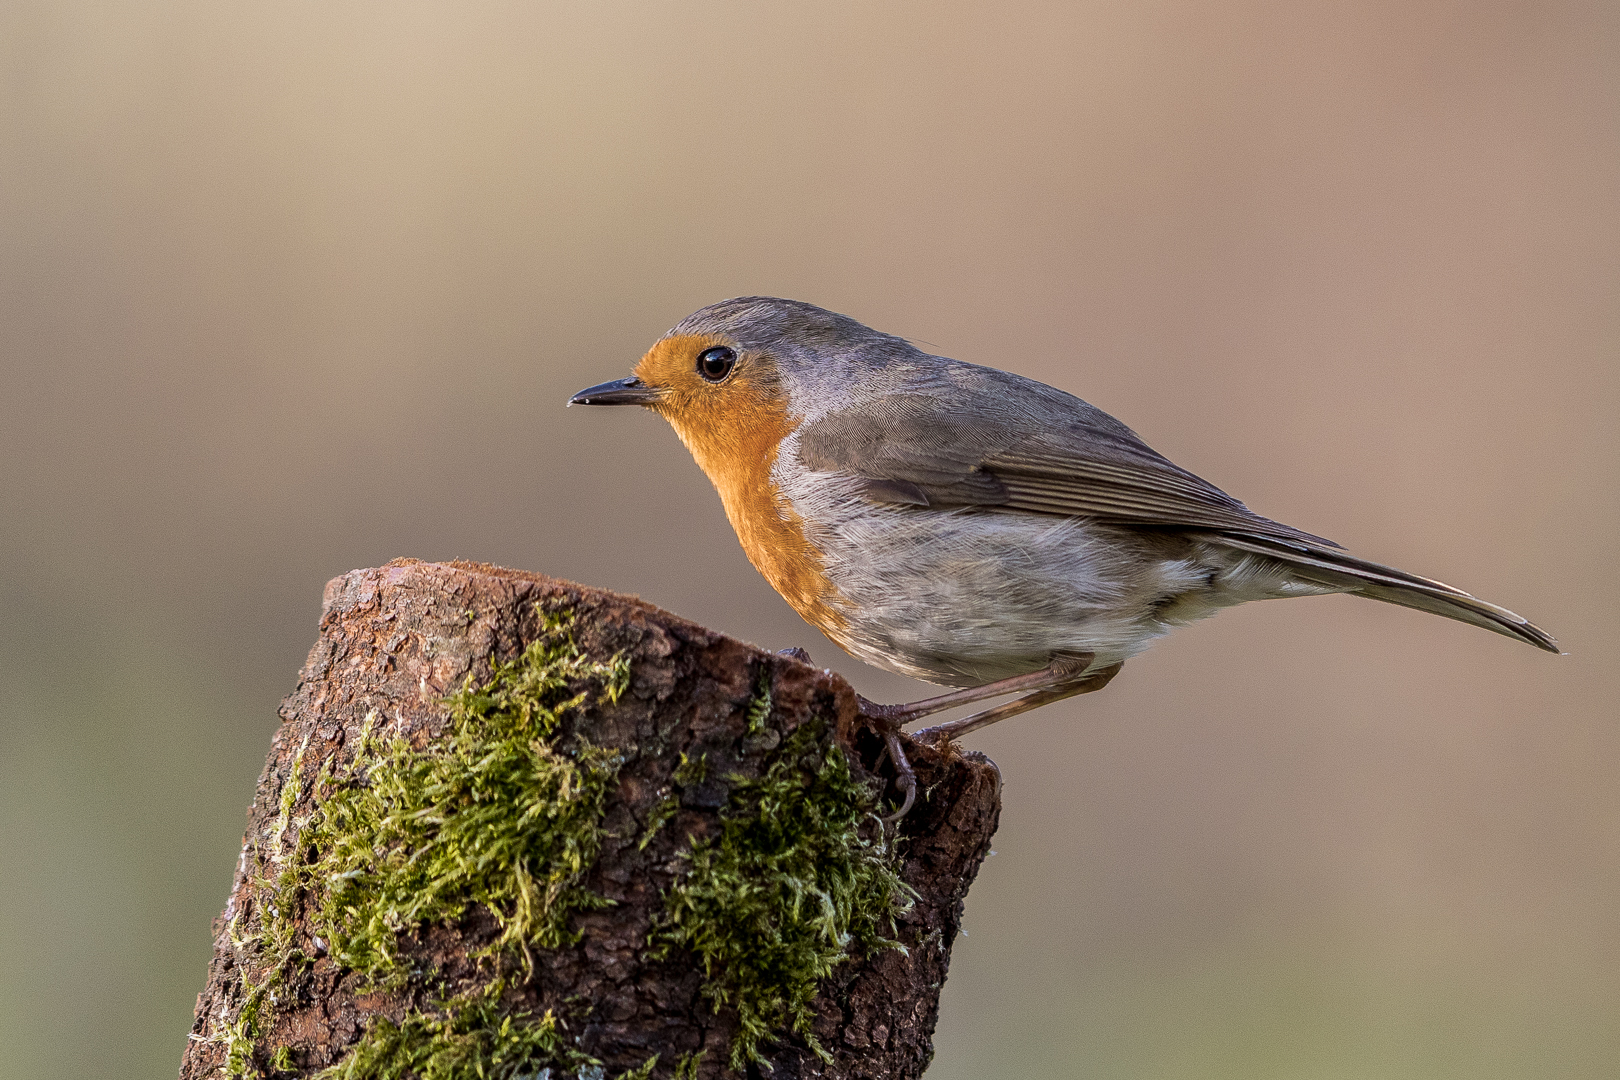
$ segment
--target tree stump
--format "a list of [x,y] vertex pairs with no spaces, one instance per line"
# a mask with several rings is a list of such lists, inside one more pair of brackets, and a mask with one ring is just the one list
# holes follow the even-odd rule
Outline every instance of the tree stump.
[[282,715],[252,808],[231,895],[215,927],[215,950],[179,1075],[289,1077],[711,1078],[724,1076],[917,1078],[929,1062],[939,999],[966,892],[987,851],[999,814],[999,773],[985,757],[905,742],[918,780],[918,802],[893,830],[879,819],[899,799],[881,737],[858,716],[855,693],[839,675],[735,641],[632,598],[488,565],[400,560],[329,582],[318,640]]

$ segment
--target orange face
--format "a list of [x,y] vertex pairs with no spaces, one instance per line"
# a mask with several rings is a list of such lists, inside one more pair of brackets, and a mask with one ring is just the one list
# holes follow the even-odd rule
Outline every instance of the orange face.
[[719,335],[685,335],[661,340],[650,349],[635,368],[635,374],[647,387],[658,390],[658,399],[649,405],[669,420],[707,475],[719,483],[719,475],[733,466],[739,440],[747,440],[747,433],[760,427],[780,429],[776,442],[792,428],[783,428],[787,411],[775,403],[760,384],[761,364],[753,357],[740,356],[726,378],[714,382],[699,373],[700,358],[708,349],[735,348]]
[[[746,353],[719,335],[687,335],[665,338],[654,345],[635,368],[636,376],[659,396],[647,406],[664,415],[719,493],[728,517],[753,565],[807,621],[831,633],[845,622],[834,606],[838,596],[823,573],[820,555],[806,537],[802,520],[770,478],[780,442],[795,429],[768,358]],[[735,365],[719,380],[706,377],[701,367],[706,351],[723,348],[735,352]]]

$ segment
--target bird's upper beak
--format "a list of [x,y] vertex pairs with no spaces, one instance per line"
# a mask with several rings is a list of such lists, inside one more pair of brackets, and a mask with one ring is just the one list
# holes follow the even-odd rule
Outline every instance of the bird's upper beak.
[[567,405],[649,405],[658,400],[660,393],[658,389],[646,385],[636,376],[595,385],[579,392],[569,399]]

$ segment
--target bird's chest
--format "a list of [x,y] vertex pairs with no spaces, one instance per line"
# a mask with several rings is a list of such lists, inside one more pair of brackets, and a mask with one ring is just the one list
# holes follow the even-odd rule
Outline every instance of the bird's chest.
[[728,518],[750,562],[802,617],[835,638],[845,619],[834,605],[838,593],[827,577],[821,553],[808,537],[805,522],[772,475],[784,434],[792,430],[785,424],[753,423],[723,440],[705,438],[701,431],[677,431],[718,492]]
[[752,480],[721,487],[717,484],[728,517],[749,560],[769,582],[802,616],[822,629],[837,619],[827,602],[832,589],[824,571],[819,553],[807,538],[803,521],[769,481],[768,469]]

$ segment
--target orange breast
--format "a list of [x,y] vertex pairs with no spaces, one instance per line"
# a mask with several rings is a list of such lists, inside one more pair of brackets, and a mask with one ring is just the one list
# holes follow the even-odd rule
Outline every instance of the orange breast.
[[825,575],[821,555],[807,537],[803,521],[770,478],[780,442],[798,426],[758,372],[742,372],[724,387],[703,386],[684,361],[720,340],[681,338],[661,340],[636,368],[644,381],[669,388],[666,397],[655,409],[664,414],[719,493],[727,516],[752,564],[804,619],[836,638],[846,622],[837,608],[838,594]]

